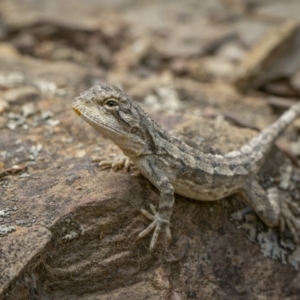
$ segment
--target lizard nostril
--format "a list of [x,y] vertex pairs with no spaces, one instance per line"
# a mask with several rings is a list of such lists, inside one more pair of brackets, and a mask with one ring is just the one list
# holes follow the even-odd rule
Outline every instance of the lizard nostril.
[[88,98],[84,98],[81,100],[83,100],[85,104],[91,104],[92,103],[92,99]]

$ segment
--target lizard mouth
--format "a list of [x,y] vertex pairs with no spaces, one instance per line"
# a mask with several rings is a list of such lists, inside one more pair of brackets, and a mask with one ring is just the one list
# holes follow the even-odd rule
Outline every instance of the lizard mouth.
[[86,114],[85,115],[85,111],[83,110],[78,109],[76,106],[74,106],[72,107],[75,113],[82,118],[93,127],[100,132],[99,127],[102,127],[104,131],[105,130],[112,132],[114,132],[121,135],[124,135],[124,133],[111,127],[104,124],[97,118],[92,118]]
[[79,116],[81,116],[81,114],[80,110],[75,107],[73,107],[74,112]]

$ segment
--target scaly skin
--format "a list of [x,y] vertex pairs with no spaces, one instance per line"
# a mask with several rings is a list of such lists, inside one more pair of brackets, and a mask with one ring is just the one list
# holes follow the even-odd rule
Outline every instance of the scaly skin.
[[171,240],[170,219],[174,202],[174,193],[198,200],[214,201],[236,193],[240,194],[264,222],[268,226],[276,226],[287,227],[292,233],[295,241],[298,242],[298,234],[300,223],[292,212],[300,209],[296,205],[278,199],[278,194],[273,190],[266,193],[255,178],[255,176],[263,163],[280,133],[295,119],[300,115],[300,103],[293,106],[275,122],[252,139],[245,145],[238,150],[224,155],[206,154],[189,146],[167,133],[144,112],[139,105],[117,87],[102,83],[89,89],[74,99],[73,106],[74,111],[93,127],[115,143],[140,171],[160,192],[160,198],[158,210],[151,206],[152,215],[144,210],[140,211],[153,222],[138,236],[143,237],[154,229],[150,245],[150,251],[154,248],[160,231],[165,230],[167,237]]

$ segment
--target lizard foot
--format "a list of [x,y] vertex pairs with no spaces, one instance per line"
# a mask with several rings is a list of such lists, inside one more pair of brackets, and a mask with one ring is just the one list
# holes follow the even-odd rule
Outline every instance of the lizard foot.
[[154,232],[151,241],[150,246],[150,250],[151,252],[154,248],[157,241],[158,236],[161,230],[164,228],[168,240],[171,240],[171,232],[169,222],[169,220],[164,219],[156,210],[154,206],[150,203],[150,208],[153,214],[151,214],[145,210],[141,208],[141,213],[148,219],[152,221],[152,223],[138,235],[138,238],[142,238],[148,234],[154,229]]
[[101,160],[99,164],[100,167],[106,167],[114,169],[112,170],[122,169],[124,168],[128,173],[133,165],[133,164],[129,158],[125,156],[121,155],[118,155],[111,159],[105,160]]
[[279,226],[280,224],[280,231],[283,232],[287,229],[291,232],[293,239],[296,244],[300,244],[299,236],[300,228],[300,220],[294,215],[299,215],[300,213],[300,209],[299,205],[295,203],[288,199],[285,199],[285,201],[281,201],[280,204],[281,212],[280,221]]

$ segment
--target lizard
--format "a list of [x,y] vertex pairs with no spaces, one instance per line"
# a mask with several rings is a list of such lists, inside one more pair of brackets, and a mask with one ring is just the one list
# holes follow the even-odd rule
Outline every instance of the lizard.
[[150,204],[151,213],[141,208],[141,213],[152,222],[139,234],[138,238],[144,237],[154,230],[150,244],[150,250],[154,249],[160,232],[164,231],[168,240],[171,240],[170,220],[174,203],[174,194],[176,193],[191,199],[206,201],[216,201],[233,194],[239,194],[267,226],[272,227],[279,226],[282,230],[289,229],[295,242],[299,242],[298,232],[300,228],[300,222],[296,216],[300,211],[299,207],[296,203],[279,198],[276,188],[271,188],[265,191],[258,182],[256,175],[272,148],[277,138],[288,125],[300,115],[300,102],[293,105],[272,124],[260,132],[238,150],[230,152],[224,155],[205,153],[188,145],[165,131],[145,113],[140,106],[118,87],[104,83],[92,87],[73,99],[72,109],[84,120],[104,136],[108,138],[122,150],[126,158],[117,163],[127,165],[129,160],[135,165],[142,175],[148,179],[158,190],[160,194],[158,209]]

